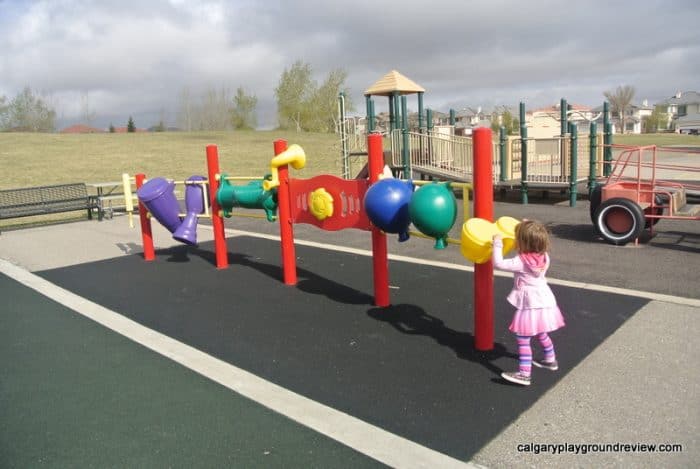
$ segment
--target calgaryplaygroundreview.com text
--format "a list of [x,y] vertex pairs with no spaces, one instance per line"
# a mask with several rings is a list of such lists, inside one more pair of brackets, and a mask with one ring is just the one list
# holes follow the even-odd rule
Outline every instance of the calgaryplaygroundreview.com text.
[[619,443],[594,444],[580,443],[559,443],[555,444],[539,443],[528,443],[518,444],[516,449],[519,453],[546,454],[562,454],[567,453],[584,455],[591,453],[674,453],[683,452],[683,445],[675,443]]

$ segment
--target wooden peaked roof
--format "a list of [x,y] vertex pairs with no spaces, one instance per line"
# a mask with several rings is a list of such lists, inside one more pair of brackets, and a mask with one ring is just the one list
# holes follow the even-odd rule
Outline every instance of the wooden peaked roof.
[[369,96],[373,95],[378,96],[389,96],[397,92],[401,95],[425,92],[424,88],[395,70],[393,70],[365,90],[365,96]]

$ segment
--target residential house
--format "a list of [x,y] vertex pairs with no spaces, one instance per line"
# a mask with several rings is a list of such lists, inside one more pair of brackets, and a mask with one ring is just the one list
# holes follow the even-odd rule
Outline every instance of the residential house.
[[465,108],[455,113],[455,135],[470,136],[474,128],[481,127],[490,127],[491,123],[491,114],[483,111],[480,106],[475,109],[470,107]]
[[672,97],[661,102],[656,105],[660,110],[668,115],[669,128],[678,133],[683,133],[696,134],[700,133],[700,93],[693,91],[679,92]]
[[[561,117],[560,104],[534,110],[526,113],[526,124],[528,128],[528,138],[549,138],[561,135]],[[581,133],[588,133],[590,123],[595,117],[594,110],[587,106],[575,104],[568,104],[569,108],[567,112],[567,121],[577,125],[577,130]]]
[[[641,104],[630,104],[624,112],[624,129],[622,129],[622,124],[620,115],[616,112],[610,112],[610,121],[612,125],[612,133],[641,134],[644,130],[644,124],[645,118],[651,115],[654,108],[648,104],[648,100],[644,99]],[[599,127],[599,132],[603,131],[604,118],[603,114],[603,105],[593,108],[593,112],[597,115],[595,120]]]

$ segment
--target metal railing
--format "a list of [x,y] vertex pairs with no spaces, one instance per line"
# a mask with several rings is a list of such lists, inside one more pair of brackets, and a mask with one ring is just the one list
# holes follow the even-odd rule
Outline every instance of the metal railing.
[[[443,176],[447,179],[452,179],[462,181],[471,181],[473,174],[473,141],[471,137],[449,135],[433,131],[417,132],[407,132],[405,136],[400,128],[391,132],[391,145],[390,145],[392,165],[396,167],[408,166],[411,173],[416,172],[430,175]],[[500,172],[500,161],[497,142],[494,142],[493,149],[494,181]]]

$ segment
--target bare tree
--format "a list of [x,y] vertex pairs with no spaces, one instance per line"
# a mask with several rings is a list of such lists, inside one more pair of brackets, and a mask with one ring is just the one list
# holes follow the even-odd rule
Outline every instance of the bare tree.
[[604,96],[610,103],[612,112],[617,113],[620,119],[621,131],[623,134],[625,131],[625,120],[626,112],[630,107],[635,94],[635,88],[629,85],[625,85],[623,86],[618,86],[615,91],[608,91],[604,92]]
[[179,127],[186,131],[193,131],[193,113],[194,111],[190,91],[188,87],[184,87],[180,94],[180,106],[178,114],[178,123]]
[[230,117],[231,113],[232,101],[229,90],[223,87],[220,91],[213,89],[209,89],[202,94],[201,105],[199,109],[199,126],[200,130],[227,130],[231,128],[231,121]]
[[0,96],[0,130],[4,129],[7,127],[9,120],[9,105],[7,105],[7,98],[4,96]]
[[35,96],[30,87],[25,87],[23,91],[16,96],[10,103],[6,112],[7,116],[3,119],[5,128],[22,131],[35,132],[50,132],[55,130],[55,111],[40,98]]

